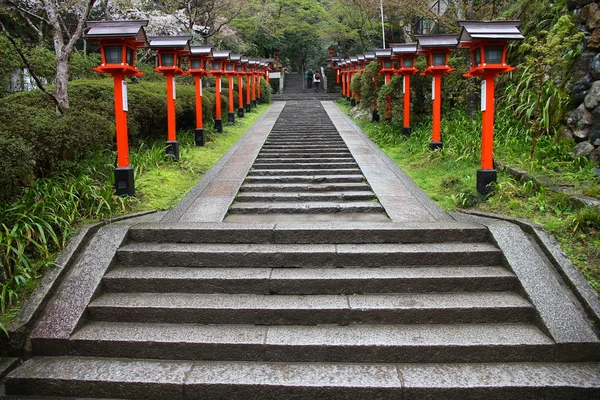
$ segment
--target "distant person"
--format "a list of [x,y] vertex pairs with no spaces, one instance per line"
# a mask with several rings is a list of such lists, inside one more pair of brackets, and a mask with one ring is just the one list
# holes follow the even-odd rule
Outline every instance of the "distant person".
[[315,92],[319,92],[319,85],[321,81],[321,76],[319,72],[317,72],[314,74],[314,78],[313,81],[315,85]]
[[311,88],[312,87],[313,77],[314,75],[312,69],[308,69],[306,73],[306,76],[307,88]]

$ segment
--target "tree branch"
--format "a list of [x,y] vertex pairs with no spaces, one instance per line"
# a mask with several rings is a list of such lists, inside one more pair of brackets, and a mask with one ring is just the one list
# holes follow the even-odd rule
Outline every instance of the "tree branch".
[[30,74],[33,78],[35,80],[36,84],[40,90],[51,98],[56,105],[58,110],[61,114],[65,113],[59,102],[57,98],[51,93],[46,90],[43,84],[39,78],[34,72],[33,68],[16,42],[8,33],[5,28],[1,21],[0,23],[0,31],[4,33],[4,34],[13,46],[26,66]]
[[85,8],[83,14],[79,18],[77,27],[75,31],[71,36],[70,40],[66,45],[63,51],[67,54],[70,54],[75,44],[81,37],[83,33],[84,27],[85,29],[85,24],[88,18],[92,8],[96,0],[89,0]]

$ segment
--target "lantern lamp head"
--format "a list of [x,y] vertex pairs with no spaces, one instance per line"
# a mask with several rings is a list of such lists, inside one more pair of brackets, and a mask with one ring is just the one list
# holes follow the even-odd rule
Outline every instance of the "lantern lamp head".
[[149,22],[145,20],[137,21],[88,21],[86,26],[85,39],[99,42],[100,46],[102,61],[100,66],[93,69],[98,72],[113,74],[120,74],[132,76],[139,76],[143,74],[135,68],[135,55],[137,47],[143,46],[147,45],[147,38],[144,28]]
[[229,60],[226,64],[226,72],[231,75],[233,75],[237,73],[237,66],[239,65],[241,66],[240,62],[241,60],[242,55],[240,54],[230,54],[229,59]]
[[224,74],[226,70],[226,66],[225,64],[229,61],[229,57],[231,52],[230,50],[217,50],[213,49],[211,52],[210,73],[212,75],[220,75]]
[[380,73],[384,74],[388,74],[393,72],[393,67],[394,65],[392,57],[392,48],[388,48],[384,49],[375,49],[375,57],[380,64],[381,64],[381,68]]
[[418,56],[416,43],[402,44],[396,44],[392,43],[390,45],[392,49],[393,57],[397,59],[399,64],[398,67],[398,72],[403,75],[412,75],[418,72],[415,66],[417,56]]
[[458,45],[458,36],[454,35],[416,35],[415,37],[418,43],[417,49],[418,53],[422,54],[426,57],[427,65],[427,69],[421,74],[426,75],[431,75],[446,74],[454,70],[448,66],[449,53]]
[[190,51],[189,41],[193,38],[190,36],[158,36],[158,37],[149,37],[149,47],[156,52],[158,63],[155,71],[159,73],[181,75],[184,73],[181,67],[183,56],[187,56]]
[[468,77],[479,76],[489,73],[497,75],[498,74],[512,71],[514,68],[508,65],[506,60],[508,44],[509,40],[523,40],[524,36],[520,33],[519,29],[520,21],[458,21],[461,28],[459,39],[461,47],[465,47],[469,48],[471,55],[472,69],[464,76]]
[[203,76],[207,74],[206,67],[207,60],[209,60],[212,49],[215,45],[209,44],[210,45],[191,46],[188,58],[189,62],[189,69],[188,73],[192,75],[198,75]]

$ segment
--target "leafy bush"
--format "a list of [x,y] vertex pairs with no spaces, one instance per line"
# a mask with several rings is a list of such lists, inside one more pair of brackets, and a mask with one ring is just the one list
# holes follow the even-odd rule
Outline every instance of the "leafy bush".
[[271,93],[270,86],[266,81],[265,79],[261,77],[260,79],[261,91],[261,97],[262,103],[269,104],[271,101]]
[[13,191],[13,186],[29,180],[33,175],[34,164],[33,149],[28,145],[24,139],[11,133],[0,131],[0,198],[8,194]]

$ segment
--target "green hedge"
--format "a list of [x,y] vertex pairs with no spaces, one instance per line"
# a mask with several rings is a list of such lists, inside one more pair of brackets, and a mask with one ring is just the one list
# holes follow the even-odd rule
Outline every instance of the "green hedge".
[[[53,102],[39,90],[11,95],[0,99],[0,197],[9,195],[17,188],[34,178],[47,175],[57,168],[62,161],[77,161],[92,151],[114,147],[114,103],[112,79],[76,80],[69,84],[70,108],[62,115],[58,113]],[[130,144],[134,145],[143,140],[158,140],[166,138],[167,125],[166,104],[166,85],[164,81],[136,81],[128,84],[128,128]],[[193,85],[177,82],[176,114],[178,130],[187,130],[195,128],[195,89]],[[203,115],[205,126],[211,126],[214,120],[215,106],[215,90],[214,85],[203,90]],[[261,82],[261,97],[264,103],[270,103],[270,87],[263,78]],[[225,116],[228,109],[228,91],[226,83],[222,89],[221,97],[222,109]],[[237,111],[237,90],[234,96]]]

